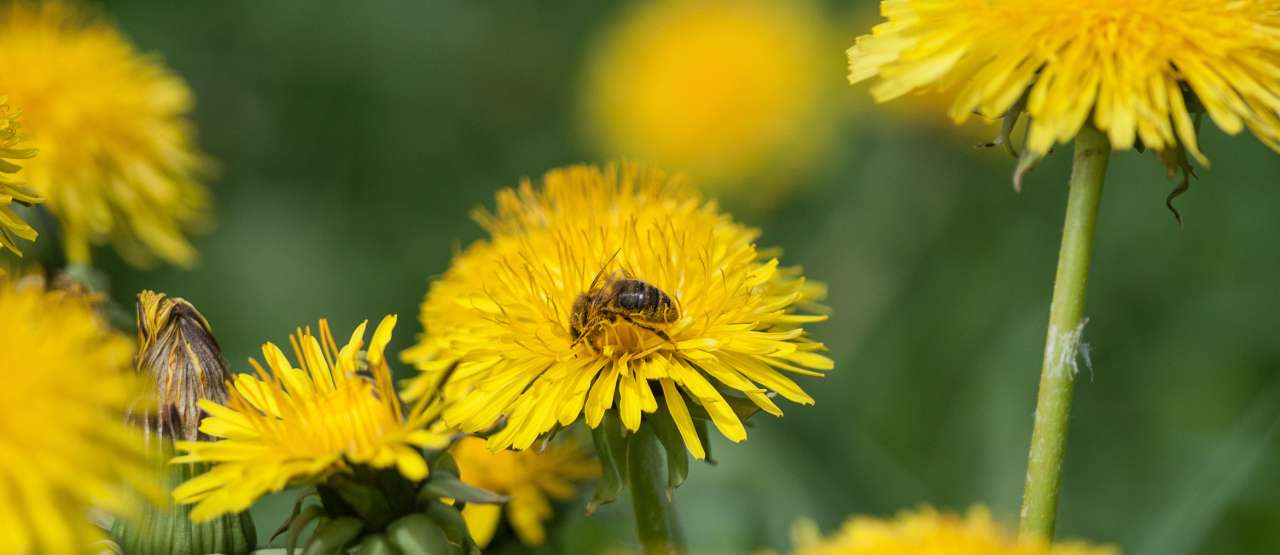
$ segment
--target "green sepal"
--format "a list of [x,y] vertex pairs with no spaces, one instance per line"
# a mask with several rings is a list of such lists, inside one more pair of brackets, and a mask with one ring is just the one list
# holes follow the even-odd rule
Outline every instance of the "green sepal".
[[594,493],[586,508],[587,514],[592,514],[599,506],[616,501],[625,485],[627,443],[620,419],[615,411],[605,411],[602,421],[591,431],[597,457],[601,466],[601,475]]
[[1001,118],[1001,126],[998,134],[995,139],[987,143],[978,145],[979,148],[991,148],[997,146],[1002,146],[1006,153],[1016,159],[1020,156],[1014,145],[1012,134],[1018,122],[1024,113],[1028,95],[1024,94],[1005,113]]
[[1023,179],[1043,158],[1043,155],[1035,153],[1028,149],[1024,149],[1019,156],[1013,175],[1013,184],[1015,191],[1021,192]]
[[313,488],[297,498],[289,516],[281,525],[281,526],[272,533],[267,542],[273,541],[279,536],[287,531],[294,520],[298,518],[306,500],[311,497],[317,495]]
[[460,546],[467,546],[471,544],[469,533],[464,519],[457,508],[436,500],[432,500],[426,504],[424,513],[441,527],[450,543]]
[[285,547],[288,555],[293,555],[302,532],[310,522],[324,516],[324,512],[321,507],[314,505],[309,505],[302,508],[298,515],[291,518],[288,522],[288,530]]
[[673,497],[674,490],[680,486],[687,478],[689,470],[689,454],[687,449],[676,425],[666,406],[662,405],[649,420],[653,426],[659,441],[665,450],[667,466],[667,496],[669,500]]
[[455,460],[449,452],[443,452],[436,457],[430,467],[432,475],[441,473],[451,475],[455,477],[460,476],[460,471]]
[[507,501],[507,497],[464,483],[456,476],[445,473],[433,473],[429,479],[422,485],[419,495],[420,501],[442,498],[449,498],[464,502],[483,504],[499,504]]
[[1024,137],[1023,151],[1018,152],[1013,143],[1012,133],[1018,121],[1025,111],[1029,92],[1023,94],[1007,112],[1002,119],[1000,135],[996,142],[1003,145],[1007,153],[1016,158],[1017,160],[1012,180],[1015,191],[1021,192],[1023,179],[1043,158],[1044,154],[1036,154],[1027,149],[1025,144],[1029,136],[1030,123],[1028,123],[1028,137]]
[[[1174,200],[1189,190],[1192,179],[1198,177],[1188,158],[1186,147],[1179,142],[1169,148],[1156,152],[1157,157],[1165,167],[1169,178],[1172,179],[1178,177],[1181,173],[1181,180],[1166,197],[1166,207],[1174,216],[1179,226],[1183,226],[1183,219],[1181,213],[1173,204]],[[1193,124],[1195,132],[1199,134],[1201,114],[1196,112],[1193,116]]]
[[1191,179],[1197,176],[1189,161],[1184,146],[1177,145],[1157,152],[1156,155],[1165,167],[1170,178],[1182,177],[1178,183],[1165,198],[1167,209],[1173,214],[1180,227],[1184,223],[1180,212],[1172,202],[1190,189]]
[[[721,395],[734,413],[744,425],[751,426],[749,419],[762,411],[759,406],[749,399],[745,397],[729,391],[720,390]],[[691,417],[695,420],[711,420],[711,417],[704,407],[699,404],[694,402],[687,403]]]
[[704,461],[709,464],[713,465],[717,464],[712,455],[709,431],[709,420],[704,420],[694,419],[694,426],[705,455]]
[[1000,134],[996,142],[1004,147],[1005,151],[1012,157],[1017,158],[1020,156],[1013,144],[1012,133],[1016,125],[1022,114],[1022,106],[1019,105],[1012,108],[1001,118],[1001,125]]
[[347,479],[339,475],[330,480],[328,485],[338,494],[344,503],[359,515],[366,517],[366,520],[374,520],[367,517],[377,514],[391,514],[391,508],[385,496],[377,487],[351,479]]
[[326,512],[332,516],[356,516],[373,529],[382,529],[393,520],[414,510],[416,503],[413,483],[405,479],[395,469],[383,470],[357,469],[352,475],[334,475],[325,484],[316,488],[322,499]]
[[355,552],[355,555],[403,555],[402,551],[390,542],[385,534],[378,533],[378,534],[365,535]]
[[363,521],[354,517],[340,517],[322,523],[318,525],[304,550],[302,555],[343,555],[348,545],[358,538],[365,525]]
[[396,520],[387,527],[386,535],[392,544],[407,554],[420,555],[449,555],[455,551],[443,529],[433,520],[421,513],[414,513]]

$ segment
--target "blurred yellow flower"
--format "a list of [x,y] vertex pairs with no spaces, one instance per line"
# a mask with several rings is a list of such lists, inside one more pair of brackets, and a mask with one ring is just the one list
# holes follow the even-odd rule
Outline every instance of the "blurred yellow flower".
[[0,383],[0,484],[0,553],[93,553],[92,544],[106,535],[89,520],[88,510],[94,506],[126,517],[139,510],[138,500],[123,487],[128,483],[160,496],[158,479],[144,452],[141,434],[124,423],[125,412],[143,389],[134,379],[131,367],[132,345],[128,337],[110,328],[87,297],[59,291],[48,291],[36,280],[15,281],[0,276]]
[[[457,442],[451,450],[460,472],[460,478],[466,483],[510,498],[506,505],[507,520],[525,545],[541,545],[545,540],[544,523],[553,517],[552,500],[567,501],[575,498],[574,482],[592,479],[599,475],[599,465],[572,440],[553,442],[543,450],[490,452],[483,439],[468,437]],[[501,517],[502,505],[469,504],[461,511],[468,528],[479,547],[485,547],[493,539]]]
[[15,237],[33,242],[39,234],[12,209],[13,202],[29,206],[42,200],[38,194],[24,186],[21,180],[12,176],[22,169],[13,160],[31,158],[35,153],[34,149],[17,148],[23,137],[20,132],[19,113],[10,109],[6,97],[0,96],[0,248],[7,249],[19,256],[22,254],[15,241]]
[[804,169],[819,153],[833,131],[831,110],[823,101],[838,75],[824,60],[829,30],[817,8],[805,1],[716,0],[704,2],[662,0],[637,4],[614,28],[606,32],[588,65],[584,95],[587,126],[604,152],[690,173],[698,184],[714,190],[727,190],[747,179],[770,187],[742,195],[744,201],[759,202],[788,184],[788,175]]
[[349,472],[353,464],[379,468],[396,467],[408,480],[420,480],[428,475],[427,463],[417,448],[444,448],[450,436],[427,429],[438,414],[438,407],[425,398],[405,413],[393,387],[384,352],[397,318],[388,315],[379,323],[365,352],[364,337],[367,321],[358,326],[345,346],[339,349],[325,320],[320,320],[318,336],[304,329],[289,338],[300,367],[296,369],[276,345],[268,341],[261,350],[271,373],[251,359],[258,376],[238,374],[226,406],[201,399],[199,406],[209,414],[201,423],[200,432],[222,441],[176,442],[176,447],[187,454],[174,458],[173,463],[207,462],[214,465],[210,471],[185,482],[173,491],[174,498],[181,503],[197,503],[190,516],[198,522],[246,509],[258,498],[292,485],[318,482],[334,473]]
[[[690,412],[707,416],[730,441],[743,441],[747,432],[731,401],[738,401],[780,416],[772,394],[808,405],[814,400],[783,372],[819,376],[833,365],[801,326],[826,317],[804,313],[825,290],[804,280],[797,268],[780,268],[776,258],[755,248],[758,231],[741,225],[693,192],[683,180],[654,170],[612,166],[569,166],[547,172],[538,188],[526,179],[518,188],[499,191],[496,214],[480,210],[476,217],[492,238],[475,243],[455,258],[449,271],[431,286],[420,314],[425,330],[417,345],[402,356],[423,371],[405,391],[410,399],[431,390],[456,365],[442,391],[451,404],[444,412],[444,421],[469,433],[484,432],[505,421],[505,427],[489,437],[489,447],[526,449],[541,435],[584,416],[589,427],[598,427],[606,411],[616,410],[626,430],[637,431],[644,413],[654,413],[664,401],[689,450],[698,459],[706,456]],[[664,296],[664,323],[619,312],[638,299],[633,292],[625,301],[616,286],[652,286],[646,298],[655,303]],[[612,298],[606,303],[587,302],[589,290]]]
[[1274,2],[1219,0],[1190,3],[1171,0],[1069,0],[1049,4],[1033,0],[975,1],[899,0],[880,4],[886,20],[848,50],[851,83],[880,78],[870,90],[877,101],[887,101],[921,89],[961,87],[951,108],[951,118],[961,123],[974,113],[998,119],[1025,98],[1025,110],[1031,121],[1027,136],[1027,150],[1043,155],[1055,142],[1069,142],[1088,120],[1105,133],[1115,149],[1129,149],[1139,140],[1148,148],[1162,150],[1182,145],[1204,164],[1191,114],[1200,104],[1219,127],[1232,135],[1247,127],[1272,149],[1280,150],[1280,13]]
[[187,117],[193,102],[191,91],[154,56],[141,53],[112,25],[84,9],[61,3],[12,2],[0,8],[0,52],[4,52],[6,70],[0,74],[0,88],[23,113],[23,123],[41,150],[39,156],[26,165],[26,181],[46,199],[46,206],[59,220],[68,258],[77,264],[90,261],[90,245],[111,241],[128,260],[139,264],[156,257],[185,267],[193,264],[197,254],[184,235],[184,229],[201,222],[206,216],[209,195],[196,177],[207,164],[194,145],[192,125]]
[[1093,546],[1080,542],[1050,544],[1042,540],[1017,539],[1006,533],[984,507],[974,507],[964,516],[945,514],[926,507],[915,511],[904,511],[892,520],[883,520],[870,517],[854,517],[848,520],[839,531],[827,538],[798,538],[794,555],[1119,555],[1119,550],[1109,546]]

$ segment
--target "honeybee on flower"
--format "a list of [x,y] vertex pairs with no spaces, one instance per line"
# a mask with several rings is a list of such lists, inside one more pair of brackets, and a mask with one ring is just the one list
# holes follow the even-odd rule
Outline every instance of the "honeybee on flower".
[[499,193],[497,212],[478,211],[475,218],[491,234],[456,257],[449,271],[432,285],[421,309],[424,332],[417,345],[402,355],[422,370],[405,392],[411,398],[433,389],[448,368],[456,368],[441,387],[450,404],[443,414],[445,421],[467,433],[489,432],[489,447],[527,449],[539,438],[580,418],[596,430],[610,413],[630,433],[650,419],[673,423],[677,446],[699,460],[706,457],[704,423],[708,421],[734,442],[747,438],[743,418],[756,410],[782,415],[774,396],[807,405],[814,401],[788,374],[818,377],[833,364],[803,326],[826,318],[817,302],[825,290],[754,245],[759,232],[736,222],[694,192],[683,178],[630,165],[570,166],[548,172],[537,187],[530,181]]

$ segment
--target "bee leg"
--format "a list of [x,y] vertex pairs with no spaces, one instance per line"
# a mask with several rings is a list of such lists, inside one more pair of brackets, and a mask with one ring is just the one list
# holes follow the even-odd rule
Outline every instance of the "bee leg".
[[622,314],[620,317],[629,323],[635,326],[648,331],[665,341],[674,345],[675,343],[665,332],[652,326],[639,322],[629,316]]
[[594,355],[604,355],[604,350],[601,344],[606,335],[612,331],[610,326],[605,325],[613,320],[597,322],[586,335],[586,342],[589,348]]
[[599,347],[596,342],[592,336],[584,335],[582,343],[586,345],[588,350],[590,351],[592,355],[600,355],[601,353]]
[[578,334],[576,338],[573,339],[570,345],[571,349],[581,343],[586,345],[588,350],[594,355],[598,355],[599,353],[597,347],[591,339],[592,333],[588,332]]

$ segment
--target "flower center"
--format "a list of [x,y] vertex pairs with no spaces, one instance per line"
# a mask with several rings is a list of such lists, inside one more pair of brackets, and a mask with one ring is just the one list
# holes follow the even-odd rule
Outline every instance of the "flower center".
[[669,342],[658,335],[659,328],[648,329],[622,319],[618,319],[601,325],[584,343],[584,349],[594,356],[602,356],[610,358],[618,358],[629,354],[633,359],[644,357],[660,350],[665,346],[672,346]]

